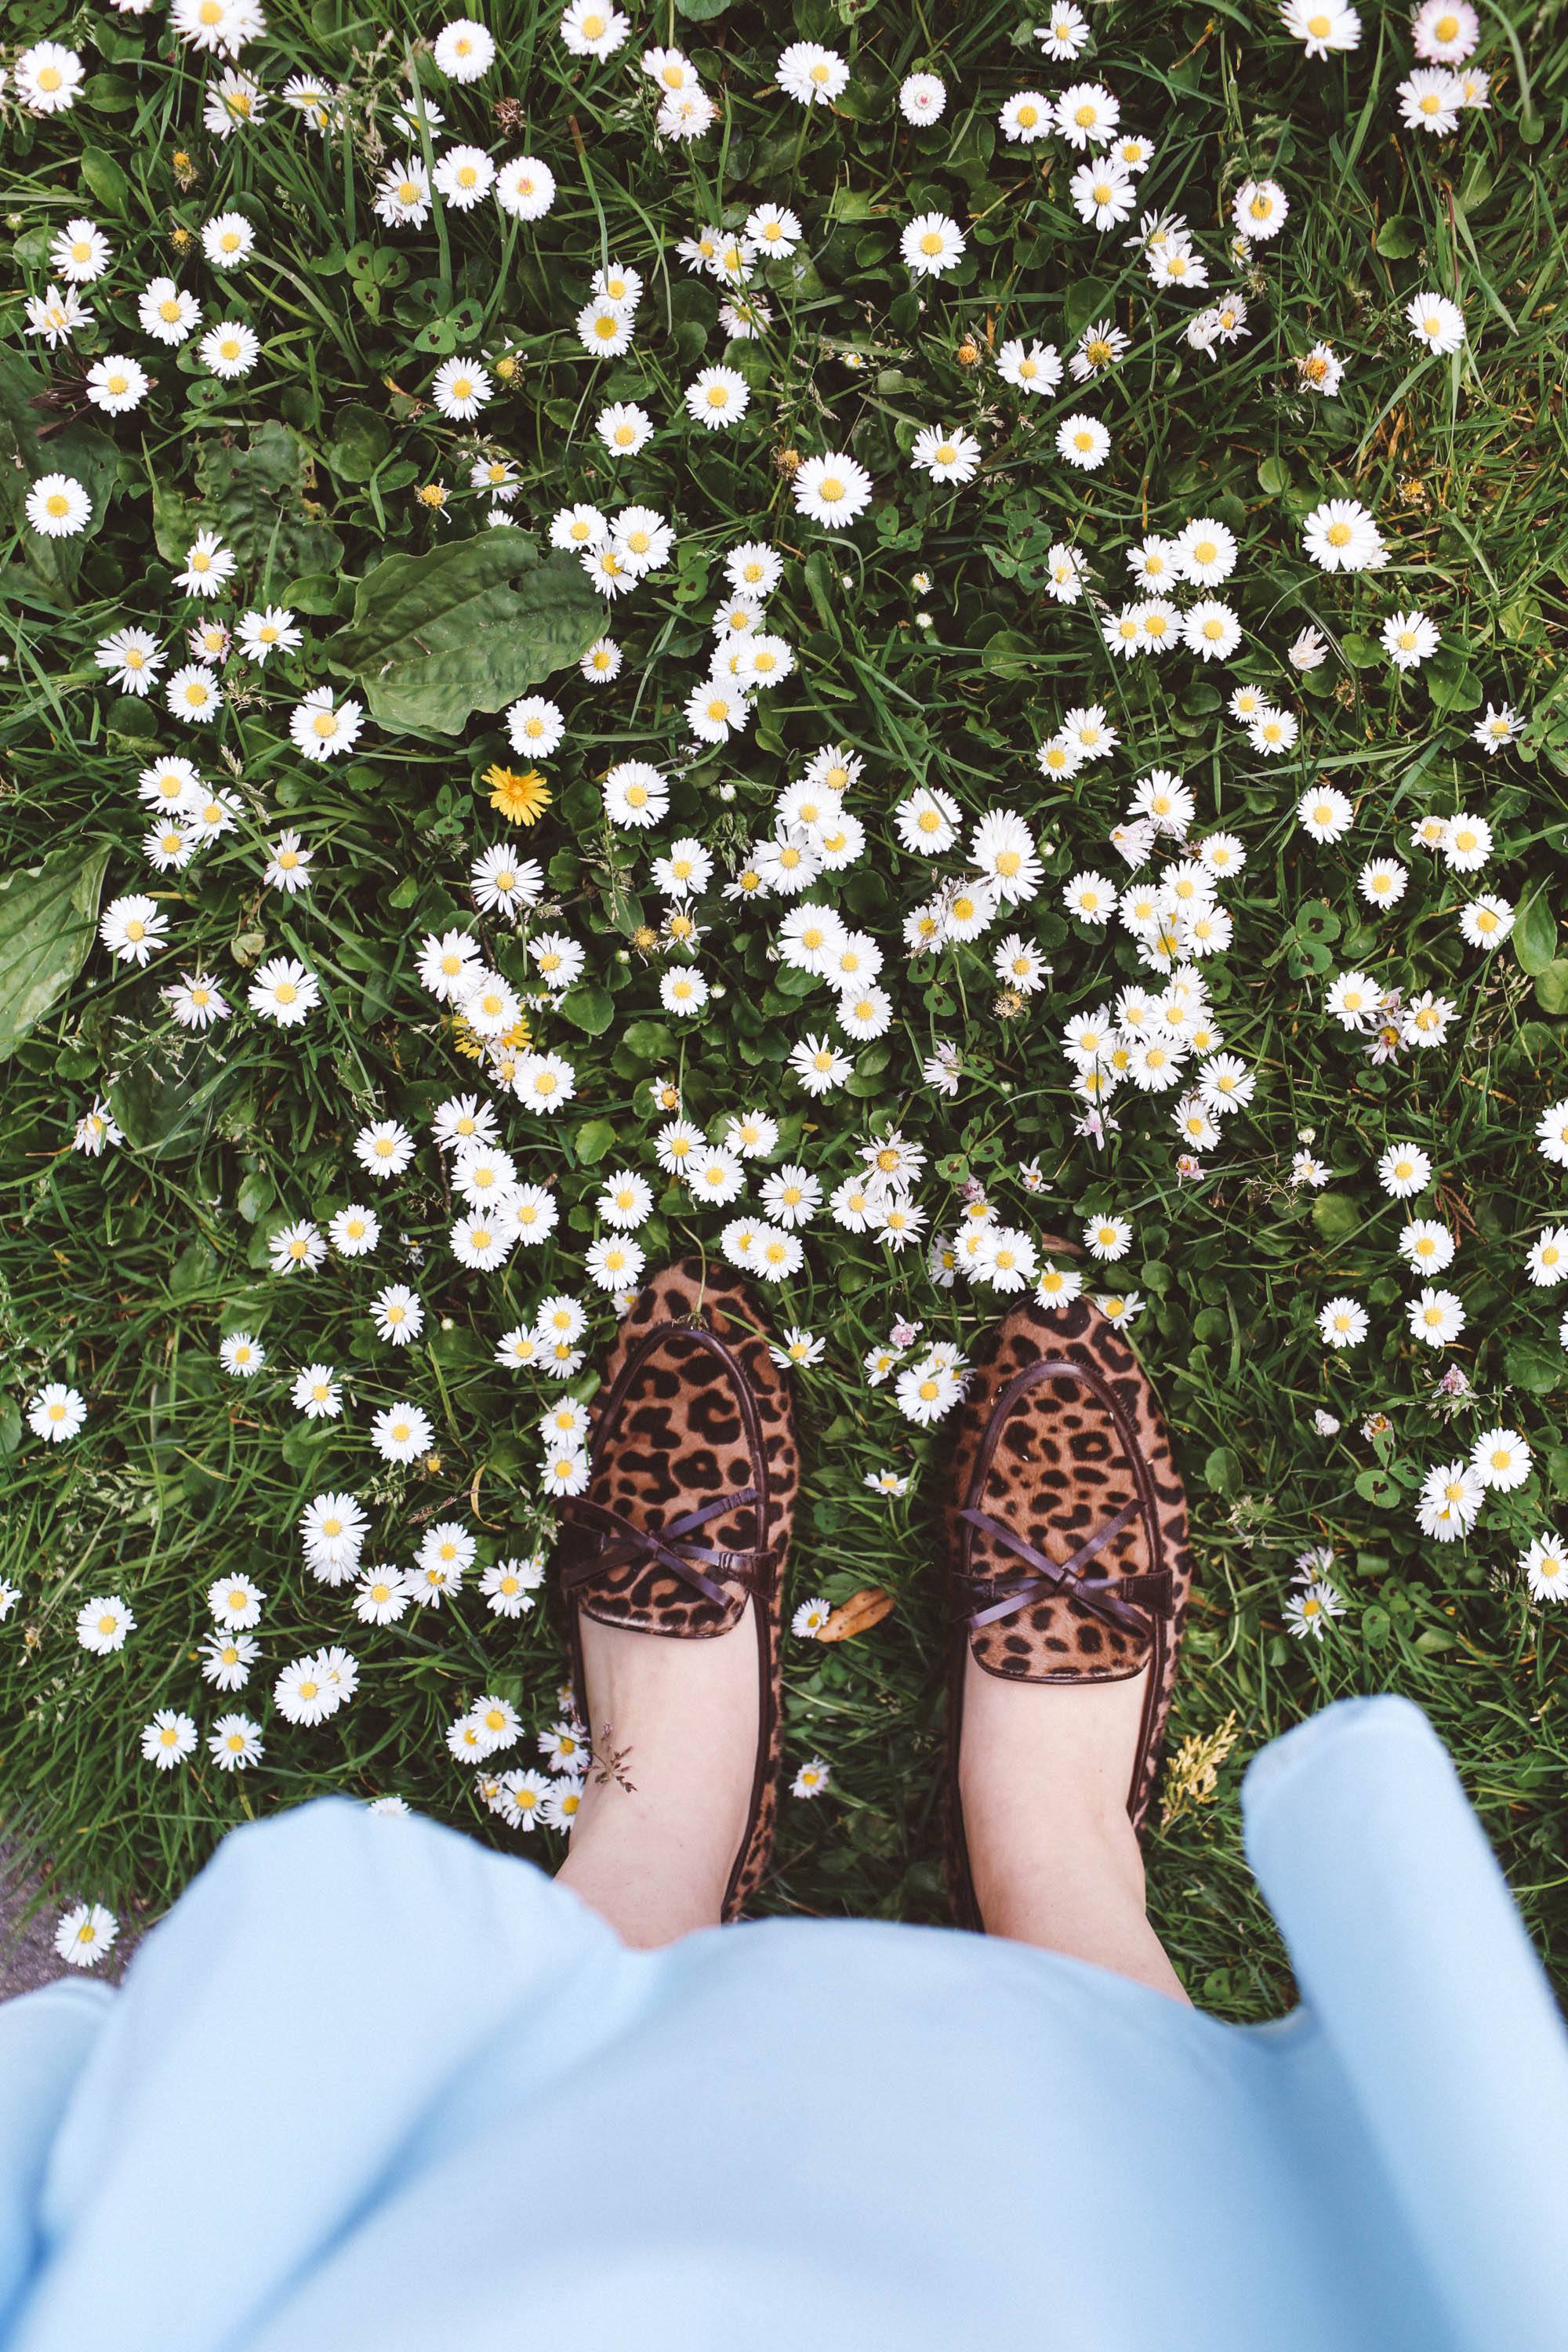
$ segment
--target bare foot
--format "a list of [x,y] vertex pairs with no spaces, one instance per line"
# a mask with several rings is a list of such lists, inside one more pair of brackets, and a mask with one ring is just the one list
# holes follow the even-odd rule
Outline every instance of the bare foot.
[[662,1945],[695,1928],[717,1924],[731,1872],[746,1835],[759,1737],[758,1637],[749,1601],[734,1628],[708,1639],[678,1639],[601,1624],[584,1612],[580,1622],[593,1760],[560,1879],[609,1920],[626,1943],[642,1947]]
[[1068,1685],[1015,1682],[989,1675],[971,1656],[967,1659],[959,1775],[964,1829],[976,1897],[988,1932],[1082,1958],[1184,2000],[1186,1997],[1145,1915],[1142,1856],[1126,1809],[1149,1669],[1126,1681]]

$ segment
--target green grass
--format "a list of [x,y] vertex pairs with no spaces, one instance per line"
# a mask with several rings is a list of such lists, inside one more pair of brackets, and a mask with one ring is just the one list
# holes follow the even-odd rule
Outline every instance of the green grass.
[[[1522,1263],[1542,1223],[1564,1213],[1562,1176],[1535,1153],[1534,1120],[1564,1092],[1568,965],[1555,952],[1568,865],[1562,138],[1568,68],[1545,10],[1490,8],[1481,56],[1495,102],[1447,141],[1400,130],[1394,89],[1411,68],[1397,10],[1366,11],[1361,50],[1304,63],[1260,5],[1096,10],[1096,51],[1055,66],[1015,5],[858,7],[795,0],[792,19],[851,58],[841,111],[805,114],[771,90],[775,11],[639,25],[623,53],[581,71],[559,44],[553,10],[502,0],[487,11],[500,58],[475,89],[422,72],[448,131],[504,156],[529,150],[554,171],[560,193],[535,225],[504,223],[493,205],[384,231],[370,210],[404,65],[439,24],[390,0],[268,1],[268,36],[247,51],[275,96],[264,122],[220,144],[200,129],[202,75],[161,17],[67,15],[18,0],[17,43],[48,34],[87,55],[87,100],[68,115],[6,126],[11,163],[0,501],[57,466],[94,488],[92,535],[51,556],[12,531],[0,681],[5,866],[108,852],[103,901],[151,887],[170,916],[171,946],[147,973],[96,946],[16,1045],[0,1108],[1,1567],[24,1597],[0,1630],[0,1818],[52,1859],[62,1891],[158,1909],[235,1821],[327,1790],[395,1790],[495,1843],[515,1843],[478,1801],[442,1733],[481,1689],[510,1692],[531,1730],[554,1714],[563,1652],[543,1609],[520,1627],[472,1594],[378,1632],[304,1572],[293,1528],[312,1494],[358,1491],[373,1516],[367,1559],[409,1559],[420,1525],[461,1516],[482,1559],[547,1536],[531,1427],[539,1385],[500,1371],[493,1350],[548,1288],[577,1286],[607,1167],[652,1164],[649,1078],[676,1075],[704,1124],[752,1103],[831,1187],[874,1125],[898,1123],[929,1146],[933,1226],[951,1227],[960,1177],[1035,1231],[1112,1204],[1135,1223],[1136,1340],[1167,1404],[1194,1507],[1198,1590],[1172,1738],[1213,1735],[1234,1714],[1215,1799],[1148,1841],[1154,1916],[1198,1997],[1237,2016],[1277,2008],[1288,1977],[1240,1854],[1237,1785],[1256,1749],[1329,1698],[1398,1689],[1426,1709],[1452,1749],[1534,1932],[1560,1969],[1568,1956],[1562,1680],[1568,1619],[1531,1601],[1514,1564],[1529,1536],[1568,1512],[1559,1296],[1527,1284]],[[539,1034],[574,1060],[580,1088],[549,1124],[501,1104],[522,1173],[554,1185],[563,1222],[544,1259],[466,1276],[446,1244],[451,1212],[427,1118],[473,1087],[449,1024],[417,985],[415,955],[427,930],[474,923],[465,876],[477,850],[503,836],[478,779],[510,756],[500,719],[478,713],[458,735],[369,725],[353,759],[308,768],[288,740],[287,712],[327,668],[356,583],[384,558],[453,544],[481,528],[466,483],[473,435],[419,395],[453,349],[519,363],[483,417],[484,446],[515,461],[524,530],[575,498],[660,506],[678,523],[675,565],[616,606],[627,667],[609,693],[547,680],[568,715],[552,806],[525,842],[588,957],[587,986]],[[821,1752],[835,1787],[788,1805],[768,1906],[933,1919],[944,1612],[941,1433],[915,1434],[860,1353],[910,1314],[934,1334],[973,1335],[994,1309],[984,1291],[937,1292],[914,1252],[813,1226],[803,1277],[776,1299],[829,1342],[822,1367],[799,1376],[809,1464],[791,1598],[893,1591],[898,1607],[873,1633],[833,1650],[792,1645],[787,1755]],[[655,904],[643,838],[605,827],[596,781],[615,758],[680,759],[722,559],[739,538],[768,535],[787,554],[773,624],[799,665],[744,737],[681,764],[659,846],[679,830],[731,853],[766,829],[773,796],[817,744],[853,745],[867,764],[850,804],[871,854],[833,881],[840,906],[888,948],[896,1023],[847,1090],[806,1104],[782,1058],[804,1029],[829,1024],[765,959],[774,909],[731,911],[715,894],[700,961],[726,994],[689,1029],[666,1023],[637,931]],[[1127,1116],[1102,1151],[1073,1133],[1064,1019],[1142,974],[1125,933],[1092,934],[1061,912],[1060,881],[1115,863],[1110,829],[1134,777],[1164,763],[1248,865],[1226,895],[1236,943],[1206,969],[1226,1036],[1260,1077],[1251,1110],[1229,1121],[1201,1182],[1177,1184],[1166,1100],[1117,1097]],[[1211,359],[1182,339],[1203,297],[1152,297],[1122,231],[1100,238],[1076,222],[1058,141],[1029,157],[994,138],[995,109],[1016,89],[1099,75],[1157,146],[1147,207],[1184,210],[1251,337]],[[1019,922],[1056,968],[1047,992],[998,1017],[987,940],[907,966],[898,931],[927,870],[898,849],[891,809],[913,781],[1025,814],[1041,836],[1049,879]],[[304,652],[256,672],[214,729],[190,730],[100,685],[92,649],[129,621],[181,654],[172,585],[193,521],[213,517],[247,559],[225,610],[290,604],[307,629]],[[1236,530],[1245,646],[1222,678],[1183,656],[1113,667],[1089,614],[1043,593],[1043,553],[1058,538],[1087,553],[1102,593],[1131,594],[1121,548],[1145,532],[1218,515]],[[805,225],[800,274],[764,272],[773,324],[726,355],[717,289],[689,277],[672,242],[705,222],[788,201]],[[1436,1213],[1461,1234],[1462,1340],[1439,1355],[1413,1345],[1402,1307],[1404,1214],[1373,1169],[1391,1140],[1431,1151]],[[1468,880],[1421,855],[1399,908],[1369,912],[1354,877],[1434,810],[1483,812],[1498,837],[1482,885],[1530,907],[1494,958],[1462,947]],[[267,1235],[366,1193],[350,1147],[367,1118],[398,1115],[420,1136],[408,1174],[374,1196],[385,1237],[374,1257],[282,1282],[267,1272]],[[158,988],[205,964],[239,1004],[264,953],[295,951],[321,976],[326,1003],[299,1032],[239,1014],[205,1051],[182,1043]],[[154,748],[229,782],[243,814],[184,872],[147,880],[135,779]],[[1321,1010],[1328,974],[1352,963],[1458,1006],[1445,1047],[1375,1068]],[[1415,1528],[1412,1486],[1480,1428],[1510,1422],[1535,1455],[1531,1483],[1441,1547]],[[1068,384],[1035,414],[997,381],[988,346],[1113,315],[1131,338],[1102,387]],[[102,222],[116,247],[95,326],[54,353],[20,331],[68,216]],[[264,343],[255,373],[222,386],[135,321],[144,278],[174,266],[208,320],[242,316]],[[264,1767],[235,1781],[212,1769],[155,1776],[138,1736],[154,1706],[263,1720]],[[194,1664],[207,1582],[245,1568],[270,1594],[251,1685],[216,1703]],[[631,60],[646,36],[682,44],[722,100],[722,125],[689,148],[658,147]],[[798,521],[779,452],[847,448],[877,484],[872,511],[832,542]],[[286,1659],[343,1640],[363,1670],[359,1697],[326,1726],[291,1730],[270,1700]],[[1341,582],[1312,570],[1300,518],[1324,496],[1355,495],[1378,517],[1386,571]],[[613,257],[646,279],[637,344],[623,362],[592,363],[571,331],[592,270]],[[1032,754],[1068,705],[1102,699],[1123,737],[1066,787],[1041,779]],[[1281,1614],[1304,1547],[1331,1545],[1347,1610],[1321,1645],[1289,1638]],[[1249,174],[1289,191],[1286,231],[1233,272],[1225,259],[1229,198]],[[896,233],[928,205],[971,235],[956,274],[912,297]],[[400,1395],[430,1412],[438,1468],[389,1471],[369,1454],[370,1414]],[[729,357],[753,386],[735,433],[698,436],[679,396],[697,366]],[[160,380],[134,415],[110,420],[76,389],[84,354],[129,350]],[[970,425],[985,446],[978,482],[930,488],[906,465],[921,425]],[[1300,711],[1296,752],[1258,758],[1221,702],[1244,677]],[[664,428],[622,484],[591,436],[602,401],[640,397]],[[178,247],[213,213],[242,209],[257,226],[255,262],[223,280]],[[349,86],[347,129],[320,142],[276,96],[289,73],[323,71]],[[1456,295],[1468,321],[1462,353],[1415,357],[1400,312],[1426,287]],[[1387,612],[1428,608],[1444,632],[1439,656],[1401,681],[1374,648]],[[395,1357],[364,1308],[384,1282],[410,1281],[428,1313],[425,1343]],[[72,1444],[41,1446],[22,1411],[46,1378],[74,1382],[90,1409]],[[712,1247],[722,1219],[667,1191],[642,1238],[650,1253]],[[303,1423],[286,1377],[313,1357],[338,1366],[354,1401],[341,1423]],[[1052,446],[1057,418],[1080,404],[1105,416],[1111,462],[1092,475],[1067,468]],[[266,845],[299,828],[318,856],[314,889],[292,904],[261,888]],[[76,1611],[117,1591],[139,1629],[122,1654],[91,1659],[76,1643]],[[1357,803],[1353,832],[1316,846],[1293,817],[1318,780]],[[1322,1299],[1362,1297],[1369,1342],[1327,1359],[1312,1327]],[[73,1123],[106,1092],[131,1140],[100,1161],[68,1152]],[[897,119],[899,77],[934,63],[952,98],[938,127]],[[1292,359],[1323,336],[1348,362],[1341,397],[1297,389]],[[1488,699],[1531,718],[1512,751],[1488,761],[1468,740]],[[272,1361],[256,1384],[226,1381],[220,1333],[248,1326]],[[923,1085],[920,1063],[940,1038],[963,1049],[957,1099]],[[1288,1182],[1304,1129],[1333,1181],[1316,1199]],[[1299,678],[1284,661],[1314,623],[1334,642],[1326,667]],[[905,1502],[865,1491],[887,1462],[920,1473]],[[1436,1381],[1462,1366],[1475,1391],[1451,1413]],[[21,940],[0,895],[4,957],[51,945]],[[431,481],[452,493],[442,519],[416,500]]]

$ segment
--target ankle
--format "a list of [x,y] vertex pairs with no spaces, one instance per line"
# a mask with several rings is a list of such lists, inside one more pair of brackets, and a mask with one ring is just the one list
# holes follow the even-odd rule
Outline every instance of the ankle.
[[719,1924],[741,1832],[725,1812],[647,1800],[642,1791],[589,1780],[558,1878],[608,1920],[625,1943],[637,1948],[657,1948],[693,1930]]

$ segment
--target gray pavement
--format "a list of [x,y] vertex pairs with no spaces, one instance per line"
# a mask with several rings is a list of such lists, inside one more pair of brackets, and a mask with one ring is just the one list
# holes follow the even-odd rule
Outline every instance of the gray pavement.
[[[0,1836],[0,2000],[22,1993],[72,1973],[56,1956],[53,1946],[54,1932],[65,1901],[49,1894],[29,1912],[41,1882],[21,1865],[12,1847]],[[92,1974],[101,1980],[117,1981],[135,1937],[128,1936],[124,1924],[112,1951]]]

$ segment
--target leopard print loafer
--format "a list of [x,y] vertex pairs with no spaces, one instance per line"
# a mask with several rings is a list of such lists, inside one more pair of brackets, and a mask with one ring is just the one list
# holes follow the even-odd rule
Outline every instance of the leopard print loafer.
[[1033,1303],[1015,1308],[981,1343],[960,1413],[947,1511],[949,1563],[955,1613],[950,1661],[946,1849],[950,1888],[961,1925],[981,1927],[963,1823],[958,1769],[967,1656],[998,1677],[1048,1684],[1103,1683],[1150,1672],[1126,1803],[1135,1828],[1142,1825],[1153,1791],[1192,1579],[1185,1500],[1154,1392],[1126,1340],[1090,1301],[1082,1297],[1049,1315]]
[[732,1919],[757,1888],[772,1854],[782,1745],[779,1681],[784,1582],[798,1486],[799,1460],[788,1378],[770,1357],[767,1331],[749,1286],[738,1273],[689,1258],[663,1270],[647,1284],[621,1327],[595,1408],[589,1488],[565,1503],[556,1572],[566,1618],[578,1714],[595,1730],[587,1714],[579,1616],[656,1636],[710,1639],[736,1627],[750,1601],[757,1645],[760,1706],[758,1752],[746,1834],[726,1892],[722,1916]]

